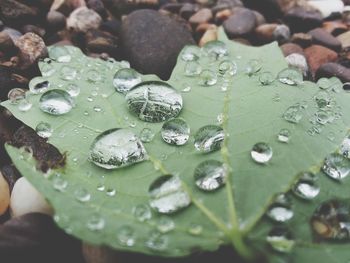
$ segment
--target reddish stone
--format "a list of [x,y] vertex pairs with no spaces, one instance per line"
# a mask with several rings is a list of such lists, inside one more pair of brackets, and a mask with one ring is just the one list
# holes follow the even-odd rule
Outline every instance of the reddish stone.
[[327,21],[323,23],[323,29],[327,32],[331,34],[336,36],[343,33],[347,31],[347,26],[341,21],[337,20],[335,21]]
[[338,56],[338,54],[334,51],[328,48],[318,45],[313,45],[308,48],[305,49],[304,52],[310,67],[310,69],[313,75],[314,75],[320,66],[326,63],[333,62],[337,60]]
[[280,47],[285,57],[291,54],[296,53],[304,55],[303,49],[298,45],[293,43],[287,43],[280,46]]

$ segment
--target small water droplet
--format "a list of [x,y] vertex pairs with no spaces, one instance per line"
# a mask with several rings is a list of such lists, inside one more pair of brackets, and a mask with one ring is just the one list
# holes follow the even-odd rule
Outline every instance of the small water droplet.
[[159,232],[163,233],[167,233],[171,231],[175,228],[175,224],[173,220],[171,218],[163,216],[163,217],[160,218],[157,224],[157,228]]
[[346,158],[342,155],[337,153],[332,153],[325,158],[324,163],[322,168],[323,172],[333,179],[337,180],[341,180],[348,176],[350,171],[350,160]]
[[289,229],[284,226],[277,226],[273,228],[272,228],[267,237],[266,236],[266,241],[269,243],[273,250],[284,253],[290,253],[295,245],[295,241],[293,240],[292,235]]
[[198,130],[194,137],[194,145],[195,147],[198,151],[206,153],[218,150],[220,149],[225,137],[224,131],[221,127],[214,125],[206,125]]
[[65,91],[63,90],[53,89],[45,92],[41,97],[39,101],[39,108],[43,111],[52,115],[62,115],[67,113],[70,112],[74,105],[74,102],[71,96]]
[[259,80],[261,84],[265,86],[270,85],[274,82],[275,78],[273,74],[270,72],[262,72],[259,77]]
[[217,82],[217,77],[216,73],[210,70],[203,70],[200,75],[200,79],[199,84],[203,86],[212,86],[216,84]]
[[316,122],[322,125],[324,125],[328,123],[330,123],[334,121],[334,117],[333,112],[324,110],[318,110],[315,114],[316,118]]
[[261,142],[260,143],[256,143],[253,147],[251,151],[251,156],[254,161],[261,164],[265,164],[271,160],[273,153],[272,149],[267,143]]
[[142,81],[141,76],[138,72],[133,69],[129,68],[125,68],[118,70],[114,76],[113,80],[113,84],[115,88],[118,92],[125,93],[127,92]]
[[318,87],[321,89],[326,90],[330,88],[331,87],[331,83],[329,79],[327,78],[320,78],[317,82]]
[[220,74],[220,75],[225,76],[235,76],[233,75],[237,74],[237,64],[228,60],[223,60],[219,65],[218,70]]
[[226,181],[227,175],[227,170],[225,166],[222,162],[214,160],[206,160],[199,164],[196,168],[194,172],[194,177],[196,185],[202,190],[207,191],[213,191],[218,189],[224,185]]
[[147,143],[152,141],[155,135],[153,131],[149,128],[143,128],[140,133],[140,140],[143,142]]
[[314,98],[318,107],[322,109],[328,107],[328,108],[332,107],[335,103],[334,97],[330,95],[330,93],[326,91],[322,90],[315,94]]
[[18,88],[13,88],[15,89],[11,89],[8,93],[8,98],[11,104],[17,104],[24,99],[25,99],[26,95],[25,92],[26,94],[25,90]]
[[67,81],[75,80],[77,76],[77,70],[75,68],[68,66],[63,66],[60,71],[60,78],[63,80],[69,80]]
[[286,111],[284,112],[282,117],[287,121],[293,123],[299,123],[303,116],[302,109],[302,108],[298,102],[297,104],[293,105],[286,109]]
[[74,195],[77,200],[81,202],[86,202],[90,201],[91,197],[91,194],[84,188],[80,187],[74,191]]
[[102,230],[105,226],[105,221],[103,217],[98,213],[93,213],[93,214],[89,216],[86,224],[87,228],[92,231],[97,231]]
[[101,112],[102,110],[103,109],[99,106],[94,106],[93,109],[95,112]]
[[105,131],[96,137],[92,144],[90,148],[90,160],[95,164],[106,169],[113,169],[131,165],[135,163],[141,162],[147,159],[147,154],[145,149],[142,143],[136,136],[133,132],[127,129],[117,129],[119,128]]
[[249,61],[248,62],[246,66],[245,71],[249,76],[251,76],[259,72],[262,68],[262,62],[260,60],[256,59],[253,59]]
[[133,214],[136,218],[138,221],[143,222],[148,220],[151,219],[152,215],[152,213],[148,205],[142,204],[138,204],[140,205],[136,205],[133,209]]
[[213,40],[215,41],[210,41],[205,44],[202,48],[205,53],[210,57],[212,57],[215,59],[219,59],[223,57],[228,55],[228,50],[225,43],[217,40]]
[[201,234],[203,230],[203,227],[200,225],[196,223],[191,223],[188,229],[188,233],[192,235],[197,236]]
[[71,83],[67,85],[65,89],[72,97],[75,97],[79,95],[80,93],[80,87],[77,85],[73,83]]
[[86,116],[89,116],[89,112],[88,111],[84,111],[84,113],[82,113]]
[[158,212],[164,214],[168,214],[176,212],[190,205],[191,203],[191,199],[189,195],[185,190],[182,185],[182,183],[179,177],[171,175],[166,175],[158,178],[153,182],[149,188],[150,202],[150,206]]
[[113,188],[107,188],[106,191],[106,195],[112,197],[116,195],[116,190]]
[[105,191],[106,187],[104,184],[105,183],[99,183],[96,188],[97,190],[101,192]]
[[41,72],[42,76],[47,77],[48,77],[54,74],[56,70],[55,69],[51,63],[52,61],[50,59],[46,60],[44,58],[44,61],[39,62],[39,68]]
[[71,56],[68,49],[64,46],[53,46],[48,49],[49,57],[54,60],[61,63],[67,63],[71,61]]
[[141,120],[149,122],[160,122],[177,116],[180,112],[182,108],[183,104],[182,98],[180,93],[179,93],[168,84],[164,82],[158,81],[146,81],[148,82],[143,82],[137,85],[131,90],[127,93],[125,98],[128,106],[129,110],[140,118]]
[[196,47],[198,46],[189,45],[187,46],[185,46],[183,50],[181,52],[180,56],[183,61],[187,62],[191,61],[195,61],[199,59],[200,55],[200,48]]
[[32,107],[32,103],[26,99],[23,99],[19,101],[18,108],[20,111],[25,112],[29,111]]
[[293,86],[299,85],[303,83],[303,77],[302,73],[298,70],[294,68],[286,68],[278,73],[278,79],[281,83]]
[[221,124],[219,125],[223,124],[224,119],[224,115],[225,114],[221,113],[217,115],[217,120],[218,124]]
[[33,78],[29,83],[29,89],[32,94],[37,94],[42,93],[48,90],[50,86],[50,82],[46,80],[41,77],[35,77],[37,78]]
[[38,135],[43,138],[48,138],[52,135],[53,131],[53,130],[50,124],[45,122],[39,122],[35,129]]
[[102,75],[97,70],[91,69],[93,70],[89,70],[86,74],[87,76],[87,80],[90,82],[94,83],[101,82],[102,80]]
[[125,226],[120,227],[117,231],[117,237],[120,244],[124,246],[131,247],[135,244],[136,238],[135,232],[133,228],[130,226],[125,225]]
[[291,208],[291,202],[288,197],[284,194],[278,194],[266,213],[269,218],[276,222],[286,222],[290,220],[293,216],[294,214],[292,209]]
[[148,248],[155,251],[163,251],[167,248],[168,244],[168,240],[167,236],[166,236],[161,233],[157,231],[152,231],[154,232],[151,232],[148,239],[145,244],[147,248]]
[[291,133],[288,129],[281,129],[279,132],[277,138],[278,136],[278,141],[285,143],[288,143],[290,139]]
[[191,91],[191,86],[187,85],[182,89],[182,92],[187,93]]
[[65,191],[68,185],[68,183],[65,179],[60,176],[61,175],[56,174],[54,178],[52,180],[52,184],[54,189],[58,191],[63,192]]
[[176,119],[171,119],[164,123],[162,127],[161,134],[162,137],[165,142],[169,144],[176,145],[184,145],[188,140],[190,136],[190,129],[188,125],[184,119],[180,118],[174,118]]
[[334,141],[335,139],[335,134],[333,132],[329,132],[327,136],[328,140],[330,141]]
[[304,172],[299,175],[297,182],[296,180],[296,182],[293,186],[292,190],[295,195],[303,199],[308,200],[314,199],[319,193],[320,192],[320,188],[317,182],[318,178],[316,175],[310,172]]
[[279,94],[277,93],[273,96],[272,100],[275,102],[280,102],[281,99]]
[[202,68],[200,64],[196,61],[190,61],[185,64],[184,71],[185,75],[190,77],[194,76],[198,76],[202,71]]

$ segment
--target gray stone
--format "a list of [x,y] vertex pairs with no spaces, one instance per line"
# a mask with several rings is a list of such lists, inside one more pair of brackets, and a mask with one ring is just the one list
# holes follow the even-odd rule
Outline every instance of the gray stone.
[[256,26],[256,17],[253,11],[250,10],[245,8],[236,8],[234,12],[223,24],[223,26],[229,38],[242,37],[249,35],[255,28]]
[[318,29],[311,30],[308,34],[309,34],[312,36],[312,40],[314,44],[318,44],[324,46],[333,50],[337,51],[337,52],[341,50],[342,46],[341,42],[336,38],[329,33],[324,30],[320,28],[316,28]]
[[328,78],[333,76],[337,77],[343,82],[350,82],[350,69],[347,68],[337,63],[326,63],[319,67],[316,73],[316,79],[318,79],[324,77]]

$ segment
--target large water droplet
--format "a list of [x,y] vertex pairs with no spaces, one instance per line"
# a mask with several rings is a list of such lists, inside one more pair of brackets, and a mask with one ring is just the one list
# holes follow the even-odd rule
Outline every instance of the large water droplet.
[[303,83],[303,77],[302,73],[298,70],[293,68],[286,68],[278,73],[278,79],[281,83],[293,86],[295,86]]
[[262,72],[259,77],[259,80],[261,84],[265,86],[269,85],[273,83],[275,79],[275,76],[270,72]]
[[136,205],[133,209],[133,213],[137,220],[141,222],[143,222],[147,220],[151,219],[152,215],[152,213],[148,205],[142,204],[138,204],[140,205]]
[[180,56],[183,61],[187,62],[191,61],[195,61],[199,59],[201,51],[197,46],[185,46],[183,50],[181,52]]
[[311,219],[311,225],[314,232],[318,237],[329,240],[333,240],[350,241],[350,204],[348,199],[334,199],[323,202],[315,211]]
[[273,227],[266,238],[266,240],[275,251],[285,253],[290,253],[295,245],[295,241],[293,240],[292,235],[289,229],[285,227],[281,226]]
[[175,117],[179,114],[182,108],[183,103],[181,95],[167,83],[159,81],[147,81],[137,85],[127,93],[125,98],[128,106],[129,110],[138,116],[141,120],[149,122],[159,122],[164,121],[170,118]]
[[302,109],[302,108],[298,102],[297,104],[293,105],[286,109],[286,111],[284,112],[282,117],[287,121],[293,123],[299,123],[303,116]]
[[15,89],[11,89],[8,93],[8,98],[11,104],[18,104],[21,100],[25,99],[26,95],[25,92],[26,94],[25,90],[18,88],[13,88]]
[[245,71],[249,76],[251,76],[259,72],[262,68],[262,63],[261,61],[256,59],[251,59],[253,60],[249,60],[246,66]]
[[232,62],[228,60],[225,60],[220,63],[218,68],[220,75],[225,76],[232,76],[236,74],[237,72],[237,67],[236,63]]
[[202,72],[202,68],[200,64],[196,61],[190,61],[186,63],[184,69],[185,75],[190,77],[197,76]]
[[68,48],[67,48],[63,46],[53,46],[48,49],[49,57],[52,59],[62,63],[67,63],[71,61],[71,56],[69,52]]
[[35,129],[38,135],[43,138],[48,138],[52,135],[53,131],[53,130],[50,124],[45,122],[39,122]]
[[27,99],[23,99],[19,101],[18,108],[20,111],[25,112],[29,111],[32,107],[33,104],[28,100]]
[[166,175],[158,178],[152,183],[149,189],[150,201],[150,206],[158,212],[164,214],[168,214],[176,212],[190,205],[191,203],[191,199],[189,195],[183,187],[180,178],[176,176],[170,175]]
[[113,84],[115,88],[118,92],[125,93],[127,92],[136,85],[142,82],[141,76],[138,72],[133,69],[129,68],[124,68],[119,70],[118,70],[114,76],[113,80]]
[[225,166],[222,162],[214,160],[208,160],[199,164],[196,168],[194,172],[194,177],[196,185],[201,189],[207,191],[213,191],[219,188],[225,184],[227,176],[227,170]]
[[93,213],[93,214],[89,216],[87,221],[86,225],[89,230],[96,231],[102,230],[105,226],[105,221],[103,217],[98,213]]
[[350,171],[350,160],[346,158],[342,155],[337,153],[332,153],[325,158],[324,163],[322,168],[323,172],[333,179],[337,180],[341,180],[348,176]]
[[133,228],[130,226],[125,225],[125,226],[120,227],[117,231],[117,237],[120,244],[124,246],[131,247],[135,244],[136,238],[135,232]]
[[104,132],[97,136],[93,142],[90,148],[90,160],[95,164],[106,169],[113,169],[131,165],[135,163],[141,162],[147,159],[147,154],[145,149],[142,143],[136,136],[133,132],[127,129],[117,129],[111,129]]
[[42,93],[48,90],[50,86],[50,82],[46,80],[45,80],[41,77],[35,77],[37,78],[33,78],[29,83],[29,89],[32,94],[37,94]]
[[319,193],[320,192],[320,188],[317,182],[318,179],[316,175],[310,172],[303,172],[299,177],[297,181],[293,186],[292,190],[295,195],[303,199],[308,200],[314,199]]
[[217,82],[217,77],[216,73],[210,70],[203,70],[200,75],[200,77],[199,84],[203,86],[212,86],[216,84]]
[[178,118],[174,118],[176,119],[171,119],[163,124],[161,132],[161,137],[162,135],[163,140],[169,144],[176,145],[183,145],[188,141],[190,134],[190,129],[188,125],[184,119]]
[[342,143],[340,149],[340,153],[344,155],[346,158],[350,158],[350,136],[349,136],[345,138]]
[[164,251],[168,246],[168,240],[167,236],[166,236],[161,233],[157,231],[152,231],[154,232],[151,232],[148,239],[145,244],[149,249],[156,251]]
[[143,142],[147,143],[152,141],[155,135],[155,133],[149,128],[143,128],[140,133],[140,140]]
[[277,138],[278,136],[278,141],[285,143],[288,143],[291,135],[291,132],[287,129],[281,129],[280,132],[279,131]]
[[267,143],[261,142],[260,143],[256,143],[253,147],[251,151],[251,156],[254,161],[261,164],[265,164],[265,163],[269,162],[272,157],[273,153],[272,149]]
[[173,220],[171,218],[164,216],[165,217],[161,217],[157,224],[157,228],[159,232],[163,233],[167,233],[171,231],[175,228],[175,224]]
[[194,144],[195,147],[198,151],[206,153],[218,150],[220,149],[225,137],[225,135],[223,130],[220,126],[212,125],[208,125],[199,129],[195,135],[194,138],[195,139]]
[[220,41],[215,40],[213,41],[208,42],[203,46],[203,50],[207,55],[216,59],[218,59],[228,55],[228,50],[225,43]]
[[289,198],[284,194],[278,194],[275,199],[273,203],[270,206],[266,213],[269,218],[276,222],[286,222],[290,220],[293,217],[294,213],[292,209],[291,208],[291,202]]
[[52,115],[62,115],[67,113],[70,112],[74,105],[74,102],[71,96],[66,91],[57,89],[53,89],[45,92],[41,97],[39,101],[39,108],[43,111]]

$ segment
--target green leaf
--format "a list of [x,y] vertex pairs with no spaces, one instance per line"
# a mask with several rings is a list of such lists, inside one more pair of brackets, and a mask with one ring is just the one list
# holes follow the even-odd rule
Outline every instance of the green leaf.
[[[67,65],[78,70],[79,79],[74,81],[81,89],[74,109],[66,115],[55,116],[44,113],[38,108],[39,95],[30,95],[29,100],[34,104],[31,110],[22,113],[15,104],[3,103],[18,119],[34,129],[40,121],[50,123],[54,131],[48,141],[68,156],[66,164],[60,171],[51,171],[45,174],[35,169],[35,161],[27,154],[10,146],[6,148],[20,172],[50,201],[55,210],[58,224],[68,232],[90,243],[107,245],[113,248],[172,257],[187,255],[196,250],[216,250],[221,244],[231,244],[243,257],[250,258],[255,254],[245,243],[245,237],[259,221],[276,193],[288,190],[295,177],[299,172],[320,164],[326,155],[335,150],[345,136],[350,125],[350,116],[344,114],[332,123],[323,126],[321,134],[309,135],[307,131],[313,126],[309,120],[318,109],[314,96],[320,89],[314,84],[309,82],[296,86],[288,86],[275,81],[272,85],[264,86],[259,83],[259,73],[248,76],[245,72],[246,66],[252,59],[262,61],[262,72],[269,71],[275,76],[287,66],[283,56],[276,43],[257,48],[245,46],[228,40],[221,30],[220,37],[230,51],[228,59],[237,63],[239,71],[235,77],[219,77],[216,86],[200,86],[200,76],[190,77],[184,75],[185,62],[180,57],[168,83],[182,94],[184,106],[179,116],[187,121],[191,129],[191,138],[185,146],[174,146],[166,144],[159,135],[163,123],[148,123],[140,120],[128,111],[124,95],[115,92],[112,82],[114,73],[122,67],[121,63],[107,62],[86,57],[73,47],[69,48],[72,59],[70,63],[59,63],[54,61],[50,64],[57,73],[45,78],[56,88],[63,88],[72,81],[61,80],[59,71]],[[149,160],[122,169],[106,170],[98,167],[88,160],[89,147],[96,136],[102,132],[112,128],[128,128],[139,134],[143,128],[150,128],[155,134],[153,142],[143,144],[150,156]],[[148,206],[149,200],[148,188],[153,181],[163,174],[174,174],[179,176],[192,198],[191,206],[165,218],[174,221],[175,229],[157,237],[162,246],[150,248],[149,244],[164,217],[152,210],[152,218],[141,222],[134,216],[133,211],[137,205]],[[210,193],[199,190],[195,185],[193,174],[198,164],[209,159],[223,161],[229,169],[228,179],[224,187]],[[218,116],[222,116],[222,124],[226,137],[221,150],[205,154],[197,152],[193,145],[193,137],[196,131],[205,125],[218,124]],[[255,163],[250,156],[251,149],[257,142],[266,142],[273,148],[273,156],[270,162],[264,165]],[[282,116],[286,109],[297,103],[308,106],[303,111],[303,117],[299,123],[289,123]],[[330,91],[336,101],[339,111],[346,112],[350,109],[348,93]],[[201,67],[217,73],[221,60],[214,61],[212,57],[202,55],[199,60]],[[104,220],[106,225],[101,230],[93,231],[88,228],[89,220],[98,213]],[[135,243],[129,247],[120,242],[120,234],[127,228],[134,233]],[[69,184],[64,192],[55,190],[53,185],[56,172],[60,174]],[[75,199],[74,192],[82,187],[91,194],[91,200],[83,203]],[[281,129],[290,129],[291,137],[289,144],[278,142],[277,135]],[[94,83],[88,80],[92,70],[97,70],[102,77],[100,81]],[[106,188],[116,190],[115,196],[108,196],[105,191],[96,190],[102,182]],[[143,76],[143,80],[154,80],[156,76]],[[102,107],[102,112],[93,111],[95,106]],[[334,133],[334,141],[327,138],[330,133]],[[189,86],[192,90],[183,92]]]

